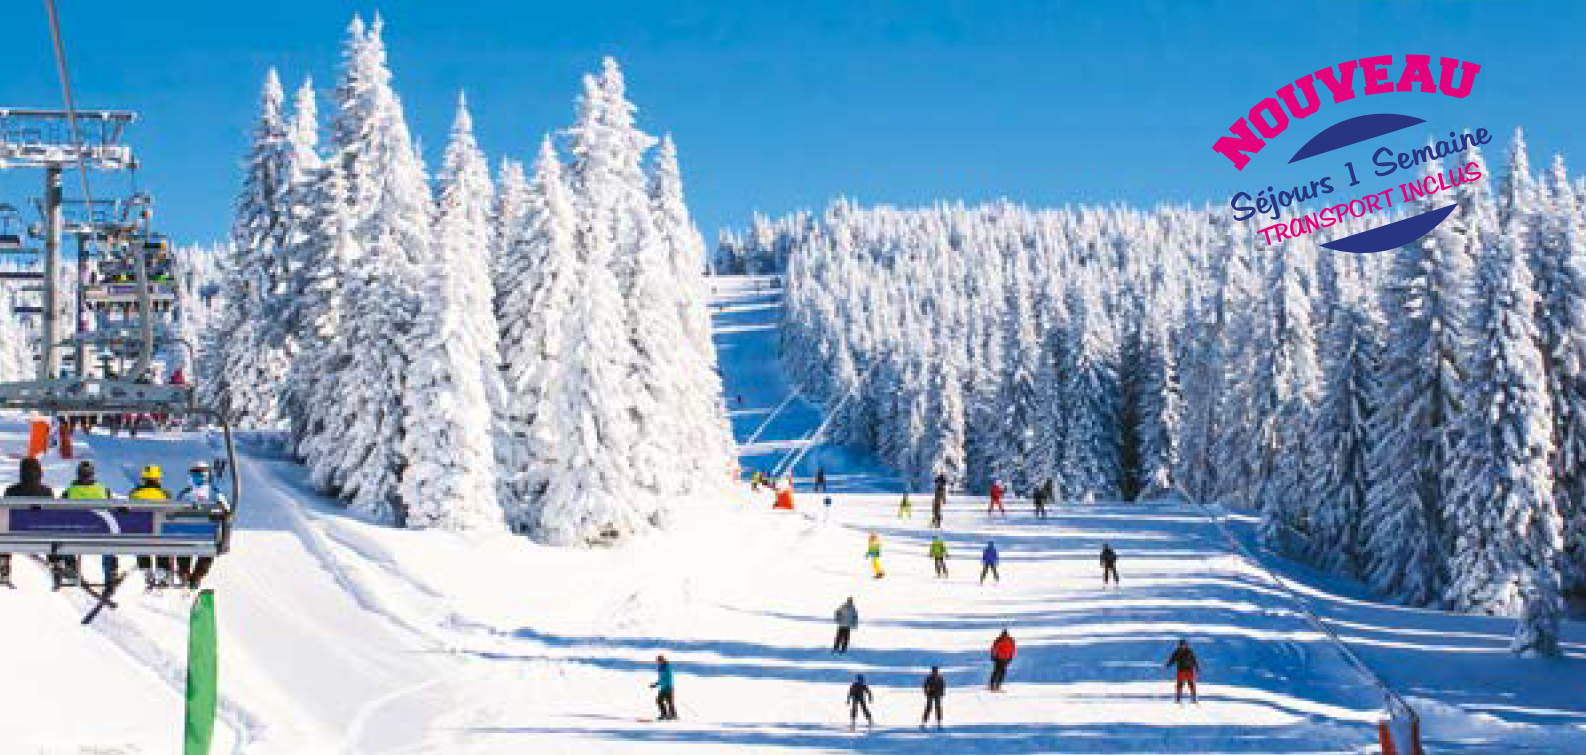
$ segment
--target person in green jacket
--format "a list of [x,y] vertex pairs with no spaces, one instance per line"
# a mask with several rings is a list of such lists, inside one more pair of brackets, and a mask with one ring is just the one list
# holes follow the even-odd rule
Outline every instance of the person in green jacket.
[[[84,460],[78,464],[74,481],[66,487],[62,494],[62,498],[84,500],[108,500],[113,497],[109,489],[96,481],[96,470],[92,461]],[[103,555],[102,562],[104,585],[114,584],[118,574],[119,561],[115,555]]]
[[948,555],[948,551],[944,542],[939,535],[934,538],[929,547],[929,554],[934,563],[936,576],[939,578],[948,578],[948,568],[946,562]]
[[897,513],[897,518],[912,518],[912,505],[908,495],[905,491],[898,508]]

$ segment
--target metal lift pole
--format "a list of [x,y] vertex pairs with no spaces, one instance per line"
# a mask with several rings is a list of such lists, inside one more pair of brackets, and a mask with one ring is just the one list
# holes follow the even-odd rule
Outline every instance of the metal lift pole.
[[62,169],[60,165],[49,165],[45,171],[45,249],[42,316],[41,351],[39,366],[39,380],[54,380],[58,370],[56,343],[59,337],[57,291],[59,260],[63,224],[62,209]]
[[78,234],[77,294],[76,296],[77,338],[75,359],[76,373],[80,379],[88,379],[89,369],[86,360],[86,346],[87,326],[85,300],[85,292],[87,285],[86,237]]

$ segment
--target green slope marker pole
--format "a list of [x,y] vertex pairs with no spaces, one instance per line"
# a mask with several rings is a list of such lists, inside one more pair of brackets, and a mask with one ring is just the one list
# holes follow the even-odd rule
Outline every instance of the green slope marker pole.
[[203,589],[192,604],[190,619],[186,689],[186,714],[184,736],[184,755],[209,755],[217,707],[217,644],[213,595],[211,590]]

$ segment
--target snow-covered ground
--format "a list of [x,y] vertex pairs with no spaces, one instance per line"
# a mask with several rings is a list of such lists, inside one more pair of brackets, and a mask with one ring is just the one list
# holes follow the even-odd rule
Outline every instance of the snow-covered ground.
[[[474,755],[577,752],[1176,753],[1373,753],[1379,696],[1256,566],[1235,555],[1214,526],[1184,504],[1058,506],[1052,519],[1037,521],[1022,501],[993,519],[978,498],[954,500],[943,533],[953,556],[951,579],[931,577],[925,500],[906,521],[895,516],[897,481],[863,453],[816,447],[837,492],[829,522],[811,494],[800,495],[798,512],[772,512],[766,494],[696,502],[669,531],[616,550],[545,549],[514,537],[466,538],[442,533],[396,531],[359,520],[313,496],[297,466],[254,452],[241,465],[247,489],[234,549],[213,574],[220,629],[223,728],[218,753]],[[0,710],[0,753],[179,753],[185,596],[124,589],[120,607],[86,629],[76,624],[86,599],[48,591],[42,570],[18,558],[19,590],[0,593],[0,638],[13,650]],[[1547,662],[1515,660],[1503,648],[1513,621],[1396,608],[1373,603],[1354,586],[1273,561],[1370,663],[1422,707],[1431,753],[1586,753],[1586,626],[1567,627],[1569,658]],[[722,280],[719,344],[738,437],[748,438],[788,393],[774,360],[776,296]],[[125,488],[138,464],[162,463],[174,476],[193,459],[215,455],[204,437],[91,438],[104,481]],[[747,462],[768,467],[819,422],[818,409],[795,399],[766,427]],[[1179,637],[1191,639],[1206,666],[1200,706],[1175,706],[1162,662]],[[651,723],[653,661],[662,652],[676,664],[681,722]],[[850,735],[842,699],[853,673],[864,673],[876,689],[877,731]],[[948,675],[947,729],[919,732],[920,679],[932,663]],[[984,692],[988,645],[1004,626],[1021,642],[1005,694]],[[862,618],[849,655],[830,655],[833,610],[852,595]],[[1104,541],[1119,549],[1124,589],[1102,591],[1095,555]],[[978,552],[988,539],[1003,550],[1002,584],[978,584]],[[883,537],[888,577],[873,580],[862,557],[867,532]],[[51,460],[48,481],[64,485],[71,463]],[[22,447],[15,426],[0,436],[0,449]]]

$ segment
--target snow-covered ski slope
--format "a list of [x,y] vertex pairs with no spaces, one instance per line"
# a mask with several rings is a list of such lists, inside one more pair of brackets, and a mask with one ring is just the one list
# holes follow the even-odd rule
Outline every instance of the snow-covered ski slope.
[[[513,753],[1373,753],[1378,694],[1302,618],[1257,567],[1231,554],[1217,530],[1190,508],[1173,505],[1061,506],[1044,522],[1015,500],[1006,519],[986,516],[981,499],[955,499],[946,514],[952,578],[931,577],[924,500],[908,521],[895,517],[896,493],[835,492],[831,521],[822,522],[815,495],[800,493],[797,512],[771,512],[766,494],[695,502],[668,532],[614,550],[570,551],[538,547],[516,537],[396,531],[352,518],[309,492],[297,466],[254,451],[242,463],[248,491],[235,548],[211,576],[220,620],[222,723],[216,753],[271,754],[503,755]],[[12,651],[0,701],[0,752],[117,755],[180,753],[180,690],[186,598],[129,586],[91,628],[76,625],[85,598],[49,593],[41,570],[19,558],[17,591],[0,591],[0,638]],[[1386,676],[1423,706],[1433,753],[1586,753],[1586,631],[1569,626],[1570,658],[1543,664],[1510,658],[1502,645],[1513,622],[1383,607],[1340,585],[1280,564]],[[775,292],[750,295],[745,281],[724,281],[720,336],[729,394],[744,392],[740,438],[787,394],[775,364]],[[167,435],[136,439],[90,438],[103,480],[124,490],[139,464],[162,463],[173,486],[191,460],[215,455],[199,435]],[[1206,669],[1200,705],[1176,707],[1162,662],[1180,636],[1193,642]],[[894,478],[862,454],[816,447],[834,484],[860,492],[896,489]],[[664,652],[675,664],[681,722],[650,723],[654,657]],[[850,735],[842,699],[853,673],[864,673],[876,690],[877,730]],[[947,728],[921,733],[919,681],[931,663],[948,675]],[[1004,694],[984,692],[988,644],[1006,626],[1021,644]],[[862,619],[847,656],[831,656],[832,611],[852,595]],[[1104,540],[1120,551],[1123,590],[1100,590],[1096,552]],[[798,420],[767,427],[768,445],[802,439],[820,418],[805,404]],[[978,584],[978,553],[989,538],[1003,550],[1002,584]],[[872,530],[883,538],[887,578],[872,580],[862,552]],[[65,484],[71,463],[50,461],[49,482]],[[22,448],[16,427],[0,435],[0,451]]]
[[873,456],[853,449],[810,441],[809,436],[821,423],[820,409],[793,389],[783,374],[777,356],[777,332],[782,312],[782,298],[777,276],[712,277],[713,311],[718,355],[734,433],[740,444],[740,460],[745,469],[758,469],[768,474],[809,446],[793,471],[797,485],[809,485],[820,467],[826,468],[830,490],[837,492],[900,492],[903,484]]

